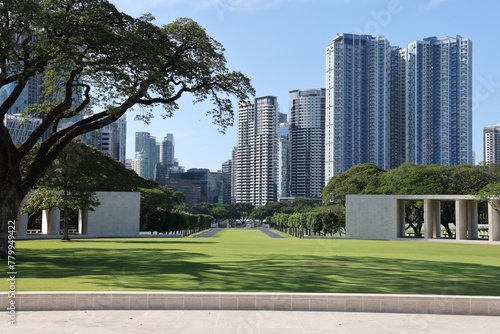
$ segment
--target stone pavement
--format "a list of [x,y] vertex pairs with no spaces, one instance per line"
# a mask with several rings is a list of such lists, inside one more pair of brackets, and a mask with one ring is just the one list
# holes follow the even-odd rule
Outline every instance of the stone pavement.
[[224,229],[222,228],[211,228],[211,229],[196,236],[194,236],[198,238],[207,237],[211,237],[222,230]]
[[262,231],[265,234],[272,238],[286,238],[286,237],[270,230],[266,228],[262,228],[258,230]]
[[151,333],[194,334],[296,334],[329,333],[344,334],[357,333],[361,334],[396,333],[473,333],[488,334],[499,333],[500,325],[500,317],[486,316],[440,315],[397,313],[283,311],[212,311],[208,310],[198,311],[173,311],[104,310],[100,311],[20,311],[16,313],[17,327],[7,325],[7,312],[0,312],[0,334],[21,333],[51,334],[62,333],[66,334]]

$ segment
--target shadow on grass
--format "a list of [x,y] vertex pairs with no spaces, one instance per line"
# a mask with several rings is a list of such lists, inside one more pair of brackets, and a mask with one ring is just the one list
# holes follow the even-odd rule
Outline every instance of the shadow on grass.
[[79,250],[73,249],[46,249],[43,254],[38,250],[24,249],[18,260],[19,277],[26,279],[58,279],[61,285],[61,290],[65,290],[65,279],[81,280],[82,290],[136,290],[141,289],[171,291],[222,291],[233,292],[240,291],[344,293],[397,293],[420,294],[465,295],[500,295],[499,267],[493,266],[444,262],[371,257],[327,256],[288,256],[284,255],[250,256],[228,259],[204,253],[189,252],[173,249],[106,249],[96,248]]
[[[23,243],[36,242],[43,240],[59,241],[63,242],[74,243],[105,243],[128,244],[138,244],[151,245],[151,243],[157,243],[180,244],[193,244],[192,238],[188,240],[183,240],[180,238],[167,238],[157,237],[149,238],[145,237],[140,239],[114,239],[110,238],[94,239],[85,239],[75,238],[68,241],[63,241],[60,239],[26,239],[22,240]],[[197,244],[209,244],[214,243],[214,241],[196,241]]]

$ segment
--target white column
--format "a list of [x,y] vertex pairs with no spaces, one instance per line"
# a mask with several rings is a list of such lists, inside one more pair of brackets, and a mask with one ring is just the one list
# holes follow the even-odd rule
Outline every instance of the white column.
[[500,199],[493,199],[488,202],[488,210],[489,232],[489,240],[492,241],[500,241],[500,214],[497,210],[499,210],[500,210]]
[[81,234],[87,234],[88,215],[88,211],[86,210],[79,210],[78,225],[78,232]]
[[426,239],[433,238],[440,238],[440,201],[436,200],[426,199],[424,201],[424,230],[425,228],[424,234]]
[[456,200],[455,203],[455,212],[456,234],[456,240],[466,240],[467,238],[467,201],[463,200]]
[[54,209],[50,210],[43,210],[42,213],[42,226],[41,233],[44,234],[51,235],[55,235],[59,236],[60,232],[60,210],[58,209]]
[[468,234],[468,238],[471,239],[478,239],[478,204],[475,200],[471,200],[467,202],[468,222],[467,226]]
[[15,231],[15,235],[18,236],[23,236],[27,235],[28,219],[28,213],[18,213],[18,215],[16,219]]

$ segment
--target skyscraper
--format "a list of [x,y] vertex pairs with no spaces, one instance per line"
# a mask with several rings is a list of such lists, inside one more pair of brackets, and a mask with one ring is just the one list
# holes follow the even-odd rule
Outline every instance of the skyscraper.
[[286,197],[290,197],[290,149],[289,130],[290,124],[285,117],[280,117],[287,114],[280,113],[278,136],[278,198]]
[[484,147],[484,162],[489,163],[500,164],[500,124],[496,125],[497,126],[492,126],[484,127],[483,131]]
[[169,167],[173,167],[174,166],[175,158],[174,151],[175,147],[174,136],[172,133],[167,133],[165,138],[164,139],[160,144],[160,163],[161,163]]
[[406,112],[407,122],[407,161],[417,164],[436,164],[445,166],[472,163],[472,43],[469,39],[458,36],[454,38],[438,38],[434,37],[426,38],[422,41],[415,41],[408,46],[406,62],[407,66],[407,107]]
[[231,186],[232,176],[232,161],[231,159],[222,163],[222,169],[221,167],[222,175],[222,203],[225,204],[232,204],[231,193],[232,184]]
[[[26,117],[20,115],[28,110],[28,106],[43,103],[44,99],[42,96],[42,75],[36,75],[27,80],[26,85],[17,99],[9,109],[6,116],[4,118],[4,124],[8,129],[14,144],[20,144],[25,142],[36,128],[40,125],[43,119],[40,116]],[[0,104],[3,104],[13,91],[17,83],[13,82],[0,87]],[[42,141],[48,137],[49,131],[46,131],[38,141]]]
[[126,159],[126,114],[115,122],[104,127],[82,135],[81,139],[85,144],[90,145],[108,154],[124,164]]
[[326,182],[336,173],[342,172],[359,163],[373,163],[384,169],[395,168],[404,162],[447,165],[470,164],[472,159],[472,94],[471,90],[472,44],[470,40],[461,36],[442,38],[431,37],[411,43],[406,49],[391,46],[388,40],[380,36],[343,34],[336,36],[326,50],[327,68],[326,74],[327,86],[326,91],[325,176]]
[[295,90],[290,91],[290,126],[289,131],[290,153],[290,197],[297,197],[321,198],[321,194],[324,184],[324,137],[325,113],[325,89],[319,89]]
[[132,162],[132,168],[136,171],[138,175],[144,178],[155,178],[155,172],[156,166],[159,161],[159,152],[160,150],[159,145],[156,144],[156,137],[152,136],[147,132],[136,132],[135,143],[135,154],[134,158]]
[[278,165],[278,109],[277,96],[264,96],[247,102],[240,105],[238,115],[237,145],[234,152],[234,176],[233,191],[236,202],[245,202],[258,206],[277,201]]

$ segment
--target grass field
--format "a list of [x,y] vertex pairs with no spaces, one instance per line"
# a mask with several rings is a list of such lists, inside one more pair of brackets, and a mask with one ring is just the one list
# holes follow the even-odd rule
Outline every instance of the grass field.
[[[68,243],[57,240],[42,240],[18,241],[16,247],[17,291],[86,291],[95,290],[212,291],[360,293],[396,293],[500,296],[500,246],[492,245],[420,242],[298,239],[294,238],[272,239],[257,230],[232,229],[223,231],[211,238],[155,239],[110,239],[74,240]],[[0,291],[8,291],[6,278],[7,264],[3,259],[0,263],[1,272]]]

